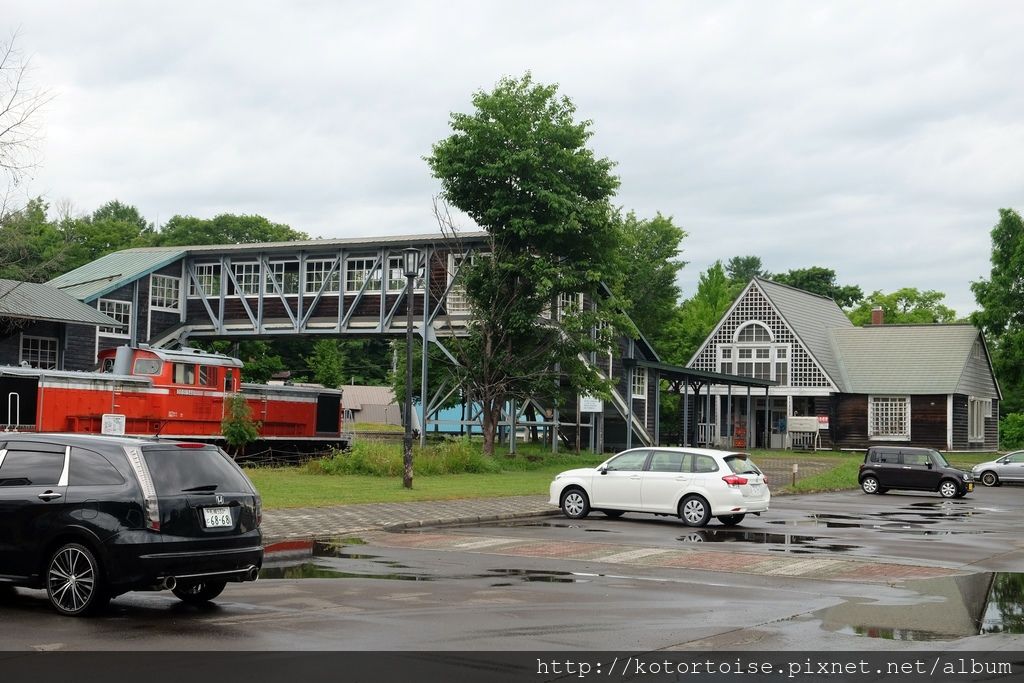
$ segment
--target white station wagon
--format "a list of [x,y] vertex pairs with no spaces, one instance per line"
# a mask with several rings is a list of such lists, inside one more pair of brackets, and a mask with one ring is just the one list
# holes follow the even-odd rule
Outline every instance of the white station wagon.
[[713,516],[725,526],[736,526],[749,514],[758,515],[769,510],[770,494],[766,479],[747,454],[706,449],[654,447],[631,449],[614,456],[596,468],[581,468],[559,473],[550,486],[549,504],[559,507],[568,518],[577,519],[587,516],[592,509],[616,518],[626,512],[637,512],[679,516],[687,526],[704,527]]

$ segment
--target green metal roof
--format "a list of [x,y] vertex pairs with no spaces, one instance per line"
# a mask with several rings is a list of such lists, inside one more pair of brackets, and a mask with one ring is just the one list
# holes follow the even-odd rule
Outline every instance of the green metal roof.
[[125,250],[109,254],[51,280],[47,284],[61,290],[82,301],[91,301],[179,259],[187,253],[187,249],[180,247],[162,247]]
[[[971,325],[956,324],[952,325],[887,325],[831,329],[831,333],[836,351],[843,369],[844,382],[849,393],[866,394],[892,393],[897,394],[943,394],[964,393],[960,388],[975,345],[980,339],[980,332]],[[992,392],[999,393],[993,383]]]
[[122,327],[120,323],[92,308],[67,293],[48,285],[0,279],[0,317],[27,319]]

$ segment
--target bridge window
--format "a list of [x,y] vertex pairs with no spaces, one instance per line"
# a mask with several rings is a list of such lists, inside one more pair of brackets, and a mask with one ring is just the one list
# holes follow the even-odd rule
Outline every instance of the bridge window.
[[[332,268],[336,261],[332,259],[323,260],[307,260],[305,266],[306,270],[305,289],[305,294],[317,294],[326,281],[325,293],[339,293],[339,269],[335,269],[331,274]],[[329,278],[327,274],[331,273]]]
[[381,270],[373,268],[377,262],[375,258],[351,258],[346,260],[346,292],[359,292],[367,282],[366,291],[381,292]]
[[[398,292],[403,291],[406,285],[406,280],[404,272],[404,260],[402,256],[390,256],[388,259],[388,292]],[[414,291],[422,291],[424,287],[424,281],[421,268],[413,282]]]
[[[266,279],[264,286],[264,293],[274,295],[278,293],[277,285],[281,288],[281,292],[286,295],[294,295],[298,293],[298,279],[297,262],[290,263],[296,268],[293,270],[288,268],[288,262],[272,262],[267,264]],[[275,280],[277,284],[275,287]]]
[[180,278],[155,274],[151,276],[150,289],[150,303],[153,308],[176,311],[180,311]]
[[27,363],[29,367],[41,369],[58,369],[58,340],[54,338],[22,336],[21,343],[20,363]]
[[103,336],[122,337],[126,338],[130,337],[132,313],[132,302],[104,299],[100,299],[98,303],[98,309],[100,313],[104,314],[122,324],[124,327],[104,326],[98,326],[98,333]]
[[[190,269],[194,275],[194,280],[190,278],[189,297],[199,297],[202,293],[208,296],[219,295],[220,289],[220,265],[211,263],[209,264],[193,264]],[[196,279],[199,283],[199,288],[196,287]]]
[[234,263],[231,267],[237,287],[235,294],[248,295],[259,295],[259,277],[260,267],[259,263]]

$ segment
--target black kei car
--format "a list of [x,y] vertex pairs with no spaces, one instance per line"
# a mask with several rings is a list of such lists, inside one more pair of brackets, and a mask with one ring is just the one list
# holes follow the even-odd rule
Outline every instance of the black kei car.
[[941,453],[933,449],[916,447],[877,446],[868,448],[864,462],[860,467],[858,480],[863,491],[869,494],[882,494],[891,489],[914,490],[937,492],[944,498],[960,498],[973,491],[974,482],[972,473],[952,467]]
[[76,616],[97,612],[113,597],[132,590],[170,590],[183,601],[199,604],[217,597],[229,581],[256,581],[262,563],[261,498],[245,474],[223,451],[209,444],[87,435],[0,433],[0,589],[16,586],[46,589],[50,604],[61,614]]

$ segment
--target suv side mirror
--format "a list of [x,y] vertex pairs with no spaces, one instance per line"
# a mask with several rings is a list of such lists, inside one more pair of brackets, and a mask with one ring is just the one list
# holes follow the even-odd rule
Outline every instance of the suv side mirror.
[[931,461],[928,461],[927,464],[927,468],[929,469],[933,469],[934,465]]

